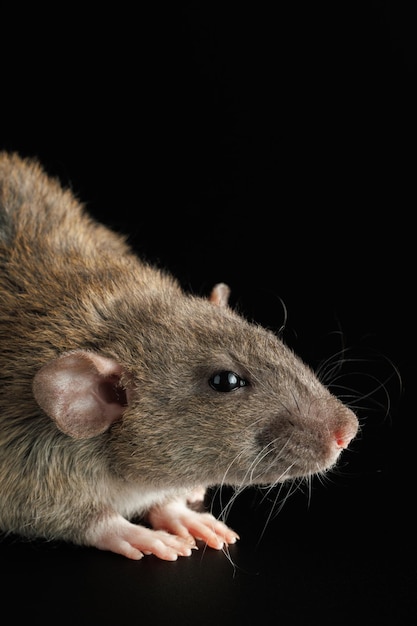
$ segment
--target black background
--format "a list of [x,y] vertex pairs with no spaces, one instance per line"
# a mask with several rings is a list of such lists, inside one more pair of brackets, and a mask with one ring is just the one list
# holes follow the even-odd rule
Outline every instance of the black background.
[[[218,624],[413,624],[417,623],[414,492],[414,287],[416,132],[415,123],[416,21],[402,3],[376,1],[356,3],[280,3],[177,3],[127,10],[123,6],[90,14],[79,11],[6,13],[2,21],[1,148],[40,158],[47,170],[72,189],[96,217],[128,236],[139,254],[174,272],[186,289],[205,295],[216,281],[225,281],[232,287],[232,302],[244,315],[278,331],[285,321],[284,339],[316,369],[325,358],[342,359],[338,392],[347,393],[361,420],[362,431],[345,456],[340,472],[327,481],[291,495],[280,510],[254,489],[239,496],[228,519],[242,537],[229,556],[202,548],[191,557],[170,564],[149,556],[137,563],[112,554],[66,546],[23,543],[9,537],[0,546],[5,580],[5,606],[10,590],[18,590],[23,602],[10,604],[14,615],[44,623],[113,624],[147,623]],[[213,493],[214,510],[220,506]]]

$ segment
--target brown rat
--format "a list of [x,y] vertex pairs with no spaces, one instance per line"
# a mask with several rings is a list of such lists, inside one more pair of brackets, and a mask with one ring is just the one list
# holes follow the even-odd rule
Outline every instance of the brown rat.
[[[0,162],[0,529],[31,538],[57,539],[112,551],[136,560],[149,552],[169,561],[191,553],[197,537],[215,549],[234,542],[238,534],[208,513],[198,513],[186,504],[203,496],[206,487],[218,485],[265,485],[324,472],[335,465],[340,455],[358,431],[358,418],[320,383],[313,372],[274,333],[244,319],[228,306],[228,286],[217,284],[208,299],[186,293],[171,275],[138,259],[122,237],[92,219],[73,195],[45,173],[37,161],[2,152]],[[143,525],[131,522],[140,516],[145,520]]]

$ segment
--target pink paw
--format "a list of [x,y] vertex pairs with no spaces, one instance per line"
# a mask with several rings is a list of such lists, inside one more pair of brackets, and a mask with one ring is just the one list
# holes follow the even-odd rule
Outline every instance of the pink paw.
[[148,520],[154,529],[164,530],[178,537],[186,539],[198,539],[203,541],[210,547],[216,549],[222,549],[225,545],[234,544],[239,538],[238,534],[231,529],[225,524],[217,519],[209,513],[199,513],[192,510],[187,507],[184,501],[180,500],[175,500],[161,506],[152,507],[148,515]]
[[194,539],[189,536],[185,537],[177,536],[163,530],[153,530],[140,525],[133,524],[120,516],[116,516],[99,524],[89,531],[87,540],[89,544],[99,549],[113,552],[138,561],[145,555],[153,554],[162,560],[175,561],[180,556],[190,556],[193,549],[197,549]]

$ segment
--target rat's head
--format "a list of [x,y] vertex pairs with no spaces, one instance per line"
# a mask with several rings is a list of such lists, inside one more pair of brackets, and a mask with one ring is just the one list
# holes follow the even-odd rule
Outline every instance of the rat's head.
[[106,333],[112,340],[106,344],[103,338],[99,351],[79,349],[64,354],[45,365],[35,376],[34,391],[38,403],[65,433],[75,438],[101,437],[105,442],[111,469],[129,480],[139,480],[156,487],[219,484],[267,484],[324,471],[334,465],[342,451],[356,434],[358,425],[356,416],[322,385],[311,370],[271,332],[247,321],[227,306],[228,290],[225,285],[216,285],[209,300],[180,293],[175,286],[167,283],[165,289],[150,293],[140,313],[129,305],[118,311],[118,328]]

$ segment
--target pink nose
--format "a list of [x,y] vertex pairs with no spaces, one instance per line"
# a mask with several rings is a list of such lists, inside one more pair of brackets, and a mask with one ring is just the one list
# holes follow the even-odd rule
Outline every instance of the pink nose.
[[347,427],[346,429],[340,429],[335,432],[335,437],[336,445],[340,448],[347,448],[352,439],[355,437],[357,430],[356,428],[351,428]]

